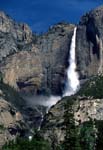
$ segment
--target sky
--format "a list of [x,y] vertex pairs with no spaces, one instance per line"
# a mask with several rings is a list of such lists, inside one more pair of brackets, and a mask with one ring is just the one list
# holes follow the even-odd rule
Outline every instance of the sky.
[[0,10],[5,12],[9,15],[15,20],[19,22],[23,22],[27,23],[34,32],[41,33],[47,31],[48,27],[59,22],[64,21],[72,23],[78,23],[80,19],[80,17],[88,11],[98,6],[103,4],[103,0],[0,0]]

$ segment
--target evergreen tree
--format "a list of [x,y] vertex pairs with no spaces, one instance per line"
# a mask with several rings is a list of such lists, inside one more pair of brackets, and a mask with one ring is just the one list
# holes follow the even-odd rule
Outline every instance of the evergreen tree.
[[78,128],[79,127],[75,126],[74,114],[73,107],[73,101],[75,100],[71,100],[66,104],[66,108],[67,112],[66,110],[64,118],[65,118],[66,131],[66,135],[64,145],[64,149],[67,150],[81,150],[80,144],[79,141],[79,135]]
[[103,120],[99,120],[97,121],[96,119],[96,124],[97,132],[96,145],[96,150],[103,150]]
[[94,150],[95,148],[95,143],[96,141],[95,136],[95,132],[96,132],[94,128],[94,124],[93,120],[89,120],[91,121],[85,122],[80,126],[80,143],[82,150]]

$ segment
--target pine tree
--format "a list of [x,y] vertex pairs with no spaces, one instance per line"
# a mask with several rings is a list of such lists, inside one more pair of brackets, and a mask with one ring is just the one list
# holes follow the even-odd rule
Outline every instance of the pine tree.
[[79,135],[78,129],[79,129],[75,124],[74,116],[73,105],[73,100],[70,100],[66,105],[66,109],[67,111],[65,113],[65,117],[64,115],[66,128],[66,133],[64,145],[64,149],[67,150],[81,150],[80,144],[79,141],[79,137],[78,133]]

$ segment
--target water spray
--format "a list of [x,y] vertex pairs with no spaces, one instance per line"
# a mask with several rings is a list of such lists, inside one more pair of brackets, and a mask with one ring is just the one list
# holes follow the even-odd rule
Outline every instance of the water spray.
[[68,65],[67,72],[67,80],[65,90],[63,96],[64,97],[65,96],[69,96],[75,94],[79,88],[80,85],[79,80],[79,76],[77,72],[76,71],[76,59],[75,55],[76,45],[76,32],[77,28],[75,26],[74,31],[72,38],[70,49],[70,57],[68,59],[69,67]]

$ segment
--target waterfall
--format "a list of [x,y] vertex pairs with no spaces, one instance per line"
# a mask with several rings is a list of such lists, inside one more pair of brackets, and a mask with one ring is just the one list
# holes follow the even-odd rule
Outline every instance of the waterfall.
[[[77,72],[76,71],[76,61],[75,57],[76,41],[76,28],[74,28],[74,32],[72,37],[70,49],[70,54],[68,60],[69,65],[67,69],[67,78],[65,90],[63,96],[61,97],[59,96],[55,96],[51,95],[50,97],[42,96],[37,96],[39,97],[34,96],[30,98],[28,98],[30,99],[26,101],[30,103],[31,103],[32,107],[33,105],[36,106],[34,105],[39,106],[44,106],[46,109],[46,113],[48,113],[49,109],[59,101],[61,100],[61,98],[65,96],[69,96],[75,94],[79,87],[79,77]],[[40,124],[38,128],[38,132],[41,128],[41,126],[44,119],[44,115],[41,111],[41,120]],[[31,141],[31,136],[30,139]]]
[[70,57],[68,59],[69,67],[67,69],[67,80],[65,90],[63,96],[69,96],[75,94],[78,89],[80,84],[79,83],[79,77],[77,72],[76,71],[76,60],[75,56],[76,42],[76,32],[77,28],[75,26],[74,31],[72,38],[70,49]]

